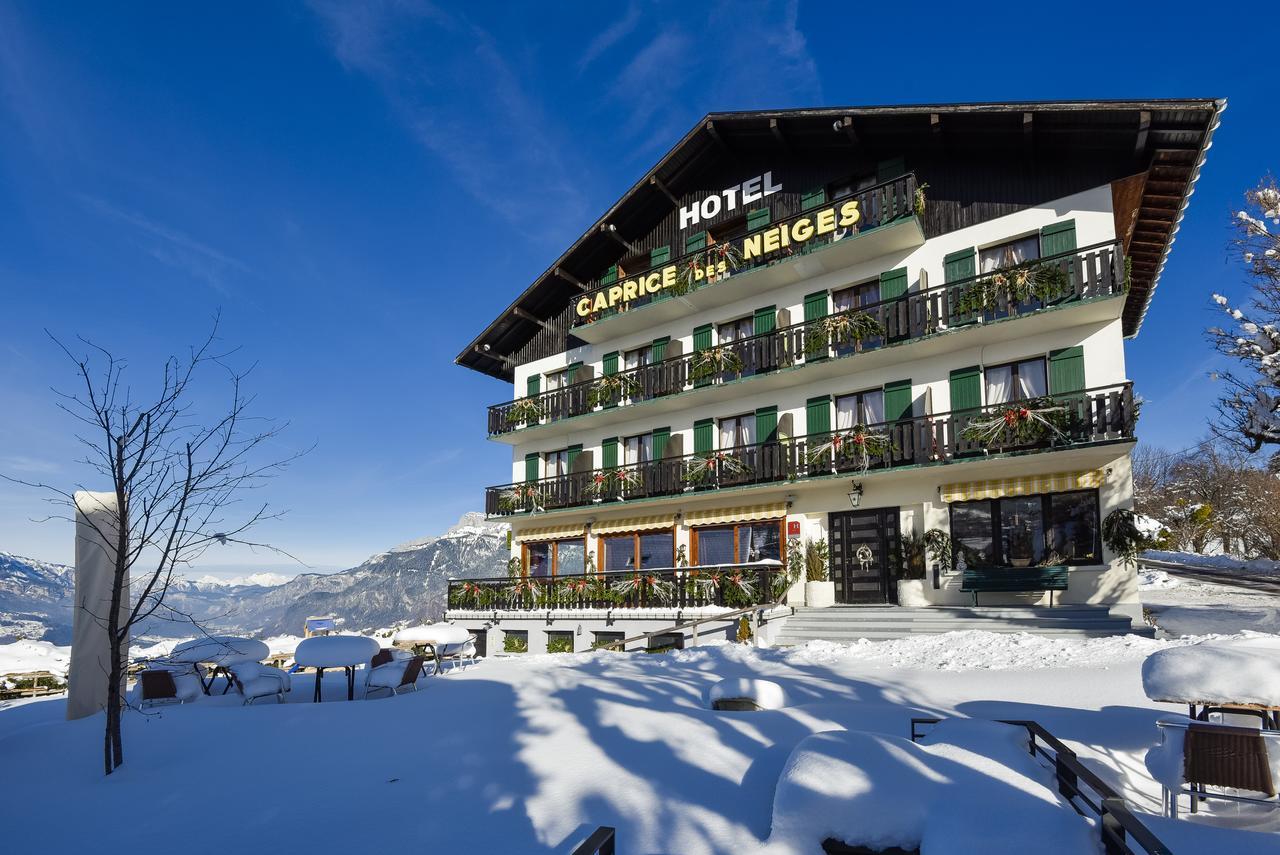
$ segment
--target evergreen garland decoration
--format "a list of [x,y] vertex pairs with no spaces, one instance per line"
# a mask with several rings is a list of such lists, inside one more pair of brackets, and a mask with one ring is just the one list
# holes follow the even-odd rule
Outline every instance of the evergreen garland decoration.
[[886,433],[872,433],[866,425],[857,424],[846,431],[833,433],[823,442],[815,446],[810,446],[806,453],[806,461],[811,467],[833,457],[837,462],[843,457],[852,455],[859,465],[862,473],[867,471],[873,458],[882,458],[897,448]]
[[687,483],[695,484],[703,482],[707,477],[716,473],[717,467],[721,475],[749,475],[753,472],[750,467],[739,458],[725,452],[716,452],[702,457],[696,457],[686,463],[686,468],[682,478]]
[[1059,404],[1050,397],[1040,397],[997,407],[987,412],[988,417],[971,421],[960,433],[961,438],[988,448],[1008,444],[1021,445],[1038,443],[1052,437],[1065,438],[1064,428],[1067,420],[1068,407]]
[[805,341],[805,354],[811,356],[825,352],[831,343],[835,342],[837,346],[850,342],[857,343],[883,335],[885,331],[883,325],[869,313],[859,312],[832,315],[809,322],[806,326]]
[[505,421],[508,426],[520,424],[536,424],[544,417],[545,411],[541,403],[536,398],[528,397],[514,402],[506,413]]
[[724,373],[740,373],[744,366],[742,358],[729,344],[702,349],[695,352],[691,360],[690,375],[694,381],[698,381],[708,379]]
[[595,382],[588,391],[588,404],[592,407],[617,403],[623,399],[638,395],[641,390],[640,382],[631,374],[613,374],[602,377]]

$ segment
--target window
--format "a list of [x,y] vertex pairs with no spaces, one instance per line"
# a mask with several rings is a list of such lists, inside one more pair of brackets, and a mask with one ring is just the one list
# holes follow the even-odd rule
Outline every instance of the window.
[[867,426],[885,423],[884,394],[882,389],[874,389],[842,396],[836,398],[836,429],[840,431],[848,430],[859,424]]
[[984,371],[986,390],[986,404],[991,405],[1044,396],[1048,393],[1045,360],[1042,356],[1005,365],[986,367]]
[[755,562],[769,559],[782,560],[782,520],[771,520],[733,525],[694,528],[694,548],[695,564],[702,566]]
[[972,565],[1023,567],[1066,564],[1098,564],[1101,560],[1098,497],[1096,490],[1022,496],[972,502],[954,503],[951,507],[951,529],[953,537],[960,545],[956,555]]
[[719,423],[719,450],[725,450],[745,446],[754,445],[756,440],[756,418],[754,412],[743,415],[721,419]]
[[624,571],[636,569],[666,568],[674,565],[674,534],[671,529],[657,531],[608,535],[600,538],[604,553],[604,570],[609,571]]
[[585,541],[582,537],[564,540],[529,543],[524,545],[526,571],[529,576],[543,577],[548,576],[581,574],[585,572]]
[[630,466],[650,462],[653,458],[653,439],[652,434],[647,433],[641,435],[624,438],[623,457],[623,466]]
[[980,272],[984,274],[1040,258],[1039,235],[1032,235],[982,250],[979,254]]
[[[838,313],[856,311],[879,303],[881,299],[881,292],[879,279],[869,282],[832,292],[833,312]],[[853,352],[855,348],[854,343],[843,343],[836,346],[837,353],[842,356]],[[878,347],[882,340],[878,337],[861,341],[862,348]]]
[[560,371],[552,372],[545,375],[546,385],[545,383],[546,391],[552,391],[564,388],[569,384],[569,371],[566,369]]
[[725,344],[750,338],[754,333],[754,320],[753,315],[736,320],[720,324],[717,331],[719,344]]
[[563,477],[569,475],[570,459],[570,448],[545,453],[545,472],[544,477],[549,478]]
[[630,369],[639,368],[650,364],[652,352],[652,345],[645,345],[647,346],[626,352],[624,356],[624,369]]

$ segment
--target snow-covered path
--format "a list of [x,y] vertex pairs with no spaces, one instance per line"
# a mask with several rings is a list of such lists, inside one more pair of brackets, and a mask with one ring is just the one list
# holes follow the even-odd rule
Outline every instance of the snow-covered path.
[[[349,852],[373,846],[386,851],[562,852],[597,825],[617,825],[622,852],[753,852],[769,834],[775,784],[792,747],[810,733],[843,728],[906,736],[912,715],[1035,719],[1072,744],[1107,778],[1123,786],[1141,805],[1157,811],[1159,799],[1142,768],[1142,754],[1155,738],[1154,718],[1174,708],[1153,704],[1142,693],[1138,669],[1144,656],[1171,643],[1132,637],[1073,641],[965,633],[899,642],[762,651],[740,646],[709,646],[665,655],[579,654],[485,661],[467,671],[432,680],[418,693],[385,700],[249,707],[200,704],[127,719],[126,766],[109,778],[101,777],[101,721],[62,722],[62,701],[25,704],[0,713],[0,759],[10,796],[0,800],[0,822],[14,851],[77,852],[112,821],[136,816],[119,845],[140,851],[169,851],[178,839],[184,852],[226,853],[229,835],[244,851]],[[765,677],[782,686],[792,706],[776,711],[722,714],[705,708],[709,687],[724,677]],[[76,803],[76,823],[65,822],[68,803]]]

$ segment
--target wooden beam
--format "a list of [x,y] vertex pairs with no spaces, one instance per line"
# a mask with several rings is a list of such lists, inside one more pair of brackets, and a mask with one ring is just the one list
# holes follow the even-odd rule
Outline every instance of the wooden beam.
[[1151,113],[1147,111],[1141,111],[1139,114],[1139,121],[1135,144],[1134,155],[1140,157],[1145,154],[1147,145],[1151,121]]
[[770,118],[769,123],[770,131],[775,139],[784,150],[790,152],[791,148],[783,132],[779,121],[775,118]]
[[566,271],[561,268],[556,267],[553,272],[555,276],[564,280],[584,291],[589,290],[588,286]]
[[1022,126],[1024,147],[1028,150],[1032,149],[1034,141],[1033,124],[1034,114],[1030,112],[1022,112]]
[[513,306],[512,311],[513,315],[538,324],[546,329],[552,328],[552,324],[547,320],[539,317],[518,306]]
[[662,192],[675,208],[681,207],[679,201],[664,183],[655,175],[651,175],[649,179],[650,185],[655,187]]
[[490,350],[486,350],[484,346],[478,345],[473,345],[473,351],[480,355],[499,361],[505,366],[509,367],[513,365],[515,361],[511,357],[496,353]]
[[731,150],[722,138],[715,126],[715,122],[710,120],[706,122],[704,127],[715,143],[723,150],[727,152]]
[[853,124],[853,120],[851,116],[845,116],[841,121],[842,126],[845,133],[853,145],[859,145],[859,138]]
[[600,226],[600,231],[606,234],[630,252],[630,253],[635,254],[639,252],[637,248],[618,234],[616,227],[612,224],[607,223]]

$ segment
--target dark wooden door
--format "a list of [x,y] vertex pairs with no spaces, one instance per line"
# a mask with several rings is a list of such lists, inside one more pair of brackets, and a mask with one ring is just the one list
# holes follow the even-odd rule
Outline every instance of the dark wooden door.
[[895,600],[890,564],[899,554],[899,508],[881,508],[829,514],[829,544],[832,580],[835,584],[835,602],[850,604],[884,604]]

